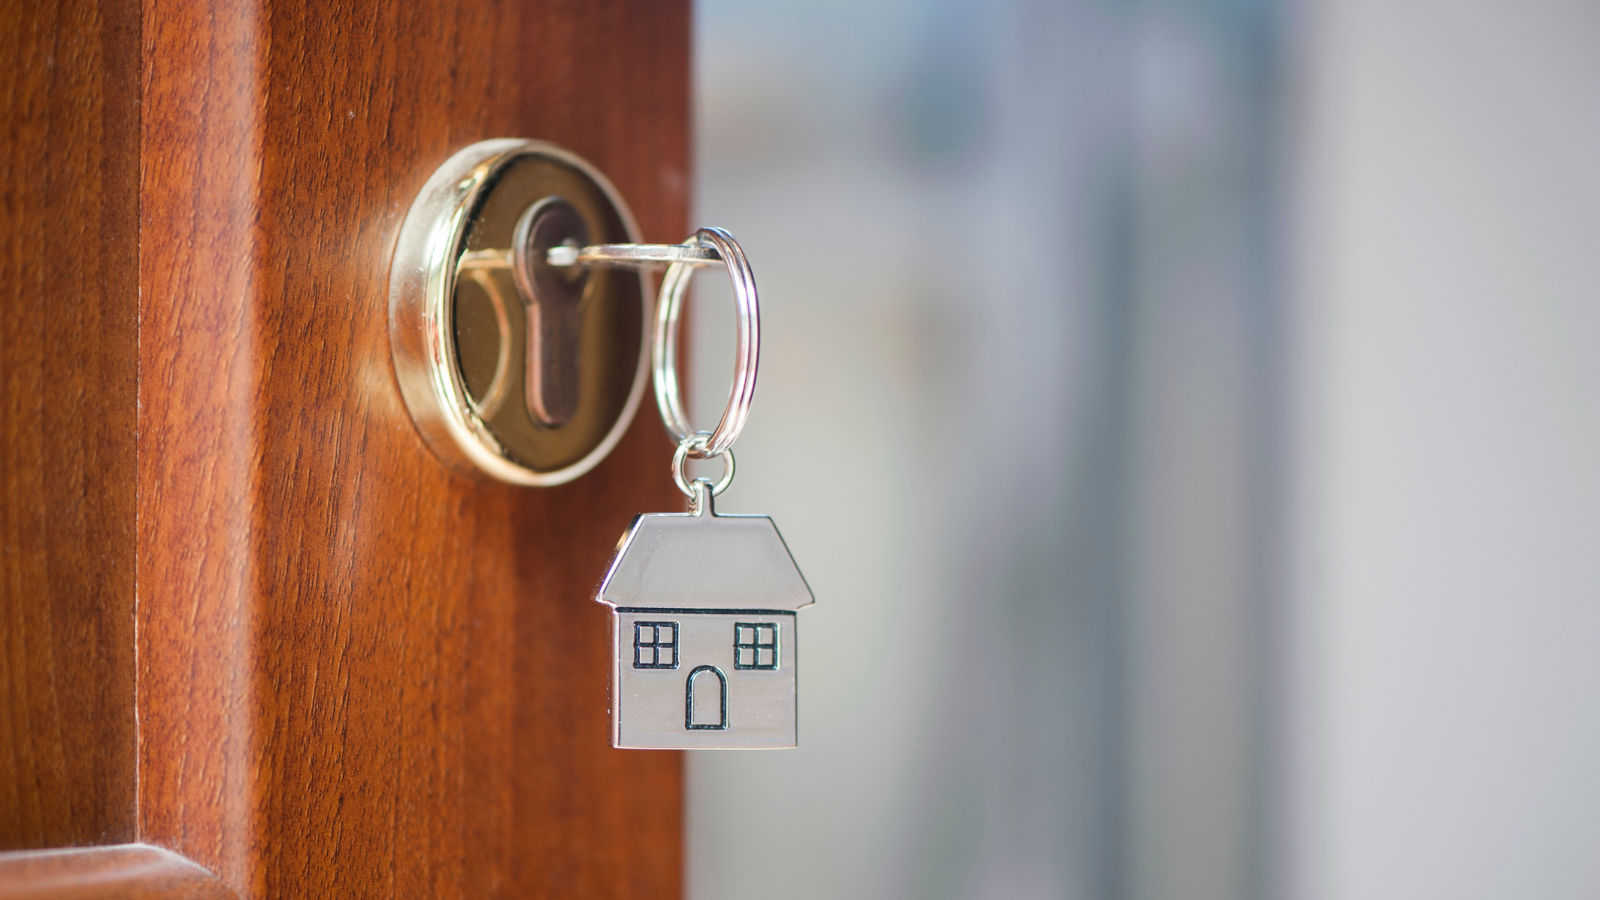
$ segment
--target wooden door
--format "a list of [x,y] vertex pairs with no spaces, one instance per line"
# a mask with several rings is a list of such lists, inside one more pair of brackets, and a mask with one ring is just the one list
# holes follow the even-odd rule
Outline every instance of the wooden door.
[[6,60],[0,182],[0,357],[4,402],[0,443],[0,850],[0,896],[481,897],[672,897],[681,892],[681,760],[678,754],[612,750],[607,743],[607,621],[590,594],[631,514],[682,506],[666,472],[672,449],[652,409],[643,409],[622,444],[593,472],[563,488],[531,489],[471,483],[449,474],[417,437],[393,379],[387,331],[386,280],[398,226],[425,178],[454,151],[483,138],[532,136],[581,153],[613,179],[651,241],[678,241],[686,232],[689,13],[684,2],[404,0],[356,4],[326,0],[64,0],[8,5],[0,29]]

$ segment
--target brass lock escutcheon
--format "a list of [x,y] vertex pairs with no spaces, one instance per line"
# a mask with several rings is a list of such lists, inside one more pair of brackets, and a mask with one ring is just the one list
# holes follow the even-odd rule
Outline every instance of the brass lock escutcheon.
[[430,449],[456,471],[524,485],[549,486],[572,480],[595,466],[616,445],[638,407],[648,377],[649,297],[642,271],[550,263],[592,244],[637,244],[637,227],[623,200],[601,173],[576,155],[541,141],[502,139],[473,144],[453,156],[431,176],[409,211],[398,240],[390,281],[390,331],[397,379],[414,421]]

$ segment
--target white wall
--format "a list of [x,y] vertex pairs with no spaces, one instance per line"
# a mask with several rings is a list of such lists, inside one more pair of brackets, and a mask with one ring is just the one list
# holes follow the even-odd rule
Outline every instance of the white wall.
[[[1006,0],[983,12],[940,0],[705,1],[698,5],[698,217],[738,233],[761,276],[767,326],[762,381],[726,510],[773,513],[820,599],[802,618],[802,749],[784,754],[694,754],[690,762],[690,885],[692,897],[1347,899],[1600,898],[1600,2],[1579,0],[1285,0],[1298,18],[1281,56],[1291,83],[1274,85],[1271,2]],[[708,422],[722,400],[730,351],[725,294],[707,290],[695,315],[697,415]],[[1288,300],[1275,297],[1270,180],[1282,165],[1294,247]],[[1263,111],[1272,102],[1289,122],[1289,147],[1273,147]],[[1288,565],[1288,628],[1277,632],[1278,574]],[[1276,710],[1282,741],[1261,735]]]
[[[1004,0],[979,15],[938,0],[770,2],[710,0],[697,4],[697,221],[729,228],[744,244],[760,281],[764,328],[760,380],[749,425],[738,444],[738,477],[719,508],[772,514],[816,594],[817,605],[799,614],[800,749],[773,753],[696,752],[689,757],[689,894],[697,900],[802,900],[1105,897],[1115,875],[1116,723],[1109,690],[1117,654],[1111,569],[1118,565],[1115,473],[1104,472],[1106,423],[1120,407],[1103,386],[1116,353],[1101,338],[1106,300],[1095,295],[1104,175],[1126,156],[1120,128],[1123,78],[1120,16],[1090,2]],[[725,278],[709,274],[694,301],[696,421],[711,422],[725,400],[732,349]]]
[[1582,0],[1311,0],[1300,32],[1306,77],[1299,107],[1299,273],[1296,579],[1298,599],[1292,702],[1293,895],[1308,900],[1600,898],[1600,4]]

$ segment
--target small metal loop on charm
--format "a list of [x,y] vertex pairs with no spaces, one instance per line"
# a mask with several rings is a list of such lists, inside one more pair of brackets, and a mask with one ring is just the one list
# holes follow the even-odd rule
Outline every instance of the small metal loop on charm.
[[[708,432],[698,432],[681,440],[672,460],[672,471],[674,482],[683,493],[692,499],[697,496],[686,474],[686,463],[689,458],[708,458],[720,456],[725,464],[723,474],[712,488],[712,496],[719,496],[729,487],[735,475],[736,465],[731,448],[722,450],[718,453],[705,453],[703,449],[710,436]],[[695,455],[698,450],[700,456]]]

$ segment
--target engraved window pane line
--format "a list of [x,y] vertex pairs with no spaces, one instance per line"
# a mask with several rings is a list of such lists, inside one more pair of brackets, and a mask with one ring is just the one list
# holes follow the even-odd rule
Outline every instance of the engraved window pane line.
[[676,669],[678,665],[678,622],[634,622],[634,669]]
[[735,623],[735,637],[734,646],[736,670],[774,670],[779,668],[778,623]]

